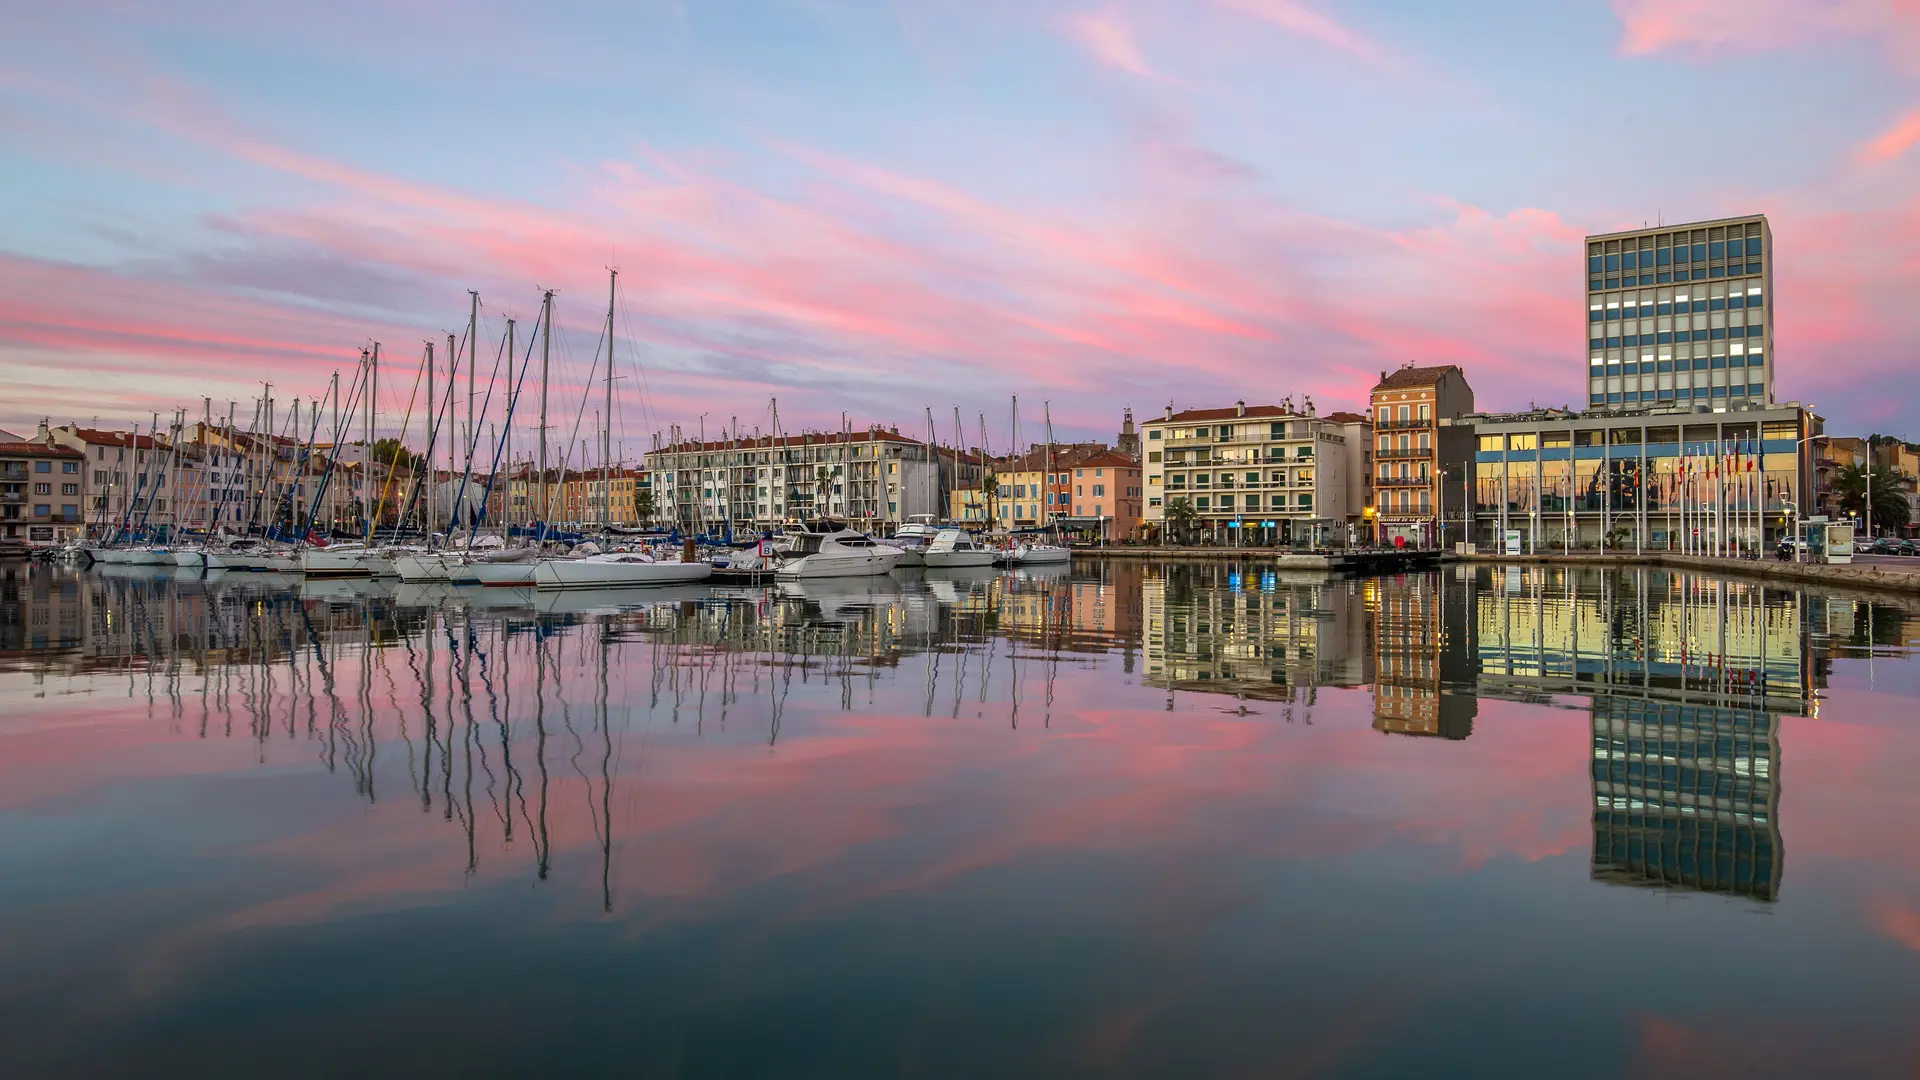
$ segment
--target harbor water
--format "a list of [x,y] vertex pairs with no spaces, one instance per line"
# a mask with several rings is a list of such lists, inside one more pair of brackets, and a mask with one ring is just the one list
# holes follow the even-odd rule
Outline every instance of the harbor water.
[[1920,1067],[1920,619],[1896,599],[1658,569],[1466,566],[1395,577],[1341,577],[1244,563],[1135,560],[787,585],[566,593],[5,563],[0,579],[0,1076],[1106,1076],[1473,1077],[1912,1076]]

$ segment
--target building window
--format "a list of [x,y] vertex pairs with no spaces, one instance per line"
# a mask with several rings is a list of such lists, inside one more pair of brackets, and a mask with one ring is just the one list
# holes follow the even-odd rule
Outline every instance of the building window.
[[38,473],[51,473],[51,462],[44,461],[36,461],[34,471]]

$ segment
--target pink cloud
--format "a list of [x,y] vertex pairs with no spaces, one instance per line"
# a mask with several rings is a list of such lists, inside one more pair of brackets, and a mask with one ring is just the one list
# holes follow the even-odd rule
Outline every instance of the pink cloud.
[[1105,65],[1140,77],[1163,82],[1174,81],[1148,65],[1137,46],[1131,26],[1112,13],[1079,13],[1065,19],[1067,33],[1098,61]]
[[1920,6],[1909,0],[1826,0],[1817,4],[1794,0],[1613,0],[1613,8],[1623,24],[1619,51],[1628,55],[1648,55],[1674,49],[1700,54],[1765,52],[1801,47],[1815,41],[1837,38],[1880,37],[1908,64],[1920,60]]
[[1916,142],[1920,142],[1920,109],[1914,109],[1901,116],[1893,125],[1863,146],[1858,155],[1858,160],[1865,165],[1881,165],[1896,159],[1906,153]]
[[1392,61],[1388,51],[1377,43],[1299,0],[1219,0],[1222,6],[1260,20],[1290,33],[1332,48],[1349,56],[1377,66],[1389,66]]

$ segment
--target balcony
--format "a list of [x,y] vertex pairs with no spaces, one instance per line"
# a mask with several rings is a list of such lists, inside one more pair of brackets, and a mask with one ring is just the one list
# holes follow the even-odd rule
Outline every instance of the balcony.
[[1373,426],[1376,431],[1401,430],[1430,430],[1434,428],[1434,421],[1430,419],[1410,419],[1402,420],[1375,421]]
[[1384,477],[1375,479],[1375,486],[1385,488],[1411,488],[1430,487],[1432,483],[1431,477]]
[[1393,448],[1375,451],[1376,460],[1399,459],[1431,459],[1433,455],[1432,447],[1416,447],[1407,449]]

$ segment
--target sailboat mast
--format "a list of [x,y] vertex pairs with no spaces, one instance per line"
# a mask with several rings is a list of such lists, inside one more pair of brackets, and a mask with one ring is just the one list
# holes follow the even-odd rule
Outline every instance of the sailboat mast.
[[539,495],[539,518],[543,540],[550,513],[548,483],[548,450],[547,437],[550,353],[553,290],[545,290],[543,297],[542,326],[543,330],[541,374],[540,412],[538,442]]
[[476,394],[475,375],[477,364],[477,290],[470,290],[470,319],[468,335],[469,350],[466,441],[465,470],[461,486],[462,500],[472,481],[472,464],[477,435],[475,424],[474,406]]
[[[429,485],[428,490],[431,496],[432,490],[431,481],[433,468],[432,451],[440,420],[437,398],[434,391],[435,343],[430,339],[425,342],[426,356],[426,400],[429,412],[428,435],[425,452],[421,458]],[[434,508],[432,498],[428,498],[425,514],[425,531],[430,537],[434,524]],[[414,491],[418,493],[421,479],[416,468],[414,480]]]
[[374,499],[374,485],[373,466],[377,402],[379,343],[375,341],[370,355],[368,370],[368,394],[365,421],[365,444],[363,478],[363,497],[367,512],[365,542],[371,546],[376,526],[375,518],[379,511]]
[[611,438],[613,391],[613,374],[615,351],[615,325],[614,312],[616,301],[617,270],[609,268],[609,306],[607,328],[608,353],[605,386],[605,410],[603,420],[603,474],[602,493],[603,527],[610,527],[612,522],[611,499]]
[[516,320],[507,318],[507,344],[506,367],[507,405],[503,425],[502,444],[506,466],[505,487],[502,498],[502,512],[501,516],[503,533],[506,538],[511,538],[514,470],[511,442],[511,426],[517,395],[517,387],[513,374],[514,357],[516,353]]

